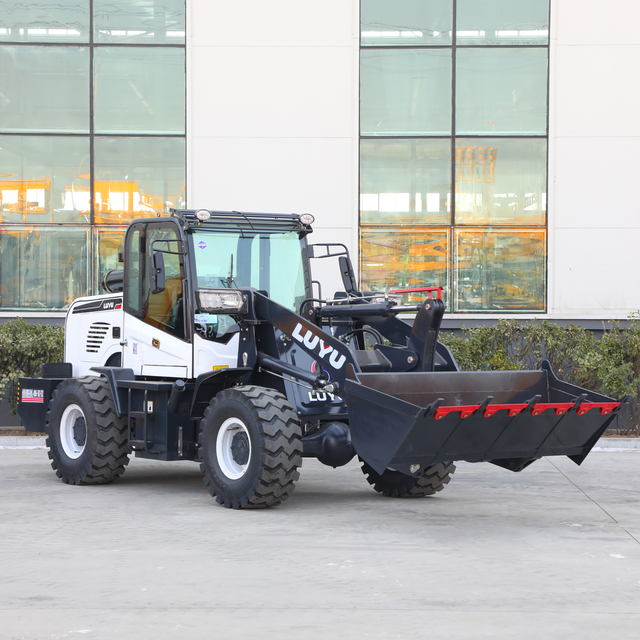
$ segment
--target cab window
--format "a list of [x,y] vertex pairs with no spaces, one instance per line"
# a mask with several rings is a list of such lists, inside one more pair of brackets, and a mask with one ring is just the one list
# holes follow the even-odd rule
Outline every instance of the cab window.
[[[146,275],[144,279],[143,296],[143,320],[148,323],[176,336],[184,339],[184,294],[183,290],[184,274],[183,256],[179,253],[179,240],[176,228],[148,225],[145,241],[146,255]],[[165,278],[164,290],[153,294],[153,285],[151,277],[153,256],[154,252],[161,252],[164,260]]]
[[135,316],[140,317],[142,311],[140,285],[140,280],[142,276],[141,253],[141,249],[144,250],[144,246],[142,242],[143,236],[143,227],[140,225],[136,225],[130,228],[126,236],[125,245],[124,293],[125,311]]

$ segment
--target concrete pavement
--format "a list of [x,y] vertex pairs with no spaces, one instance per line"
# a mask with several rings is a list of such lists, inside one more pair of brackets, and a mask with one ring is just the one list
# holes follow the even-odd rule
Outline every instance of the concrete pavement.
[[565,458],[544,459],[517,475],[489,464],[460,464],[451,484],[435,498],[396,501],[378,496],[368,485],[355,462],[336,470],[305,459],[296,491],[287,503],[267,511],[231,511],[218,507],[205,490],[195,463],[164,463],[133,459],[121,481],[99,487],[71,487],[56,479],[44,450],[1,450],[0,455],[0,639],[200,640],[308,638],[370,638],[525,639],[636,640],[640,626],[640,461],[639,452],[593,452],[580,468]]

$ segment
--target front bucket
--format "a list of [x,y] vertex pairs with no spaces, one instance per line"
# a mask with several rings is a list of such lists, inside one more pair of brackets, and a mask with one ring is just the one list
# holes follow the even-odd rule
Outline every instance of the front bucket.
[[388,467],[413,475],[438,462],[462,460],[473,462],[489,461],[517,472],[542,456],[567,455],[579,465],[621,408],[621,402],[558,380],[548,366],[541,371],[358,373],[356,379],[346,380],[345,392],[353,445],[357,453],[380,474]]

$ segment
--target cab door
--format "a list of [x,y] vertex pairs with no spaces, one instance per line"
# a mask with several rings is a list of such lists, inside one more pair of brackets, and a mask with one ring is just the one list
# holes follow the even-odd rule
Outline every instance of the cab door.
[[[193,348],[188,335],[187,327],[188,297],[186,289],[186,266],[180,230],[172,220],[163,220],[158,222],[139,222],[132,225],[128,231],[125,241],[124,303],[125,307],[124,326],[123,367],[131,368],[136,375],[176,379],[193,377]],[[154,251],[163,254],[165,281],[161,290],[154,291],[155,286],[152,280],[152,264]]]

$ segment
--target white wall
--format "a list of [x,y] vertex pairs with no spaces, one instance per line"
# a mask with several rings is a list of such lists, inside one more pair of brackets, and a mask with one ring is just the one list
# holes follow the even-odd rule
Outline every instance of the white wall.
[[348,245],[356,264],[357,246],[359,17],[357,0],[236,0],[192,0],[188,1],[188,85],[187,89],[188,129],[188,206],[227,210],[311,213],[317,218],[310,241],[336,241]]
[[551,26],[549,188],[549,315],[582,318],[625,318],[631,311],[640,309],[640,250],[640,91],[639,73],[640,65],[640,2],[636,0],[611,0],[605,4],[597,0],[552,0]]

